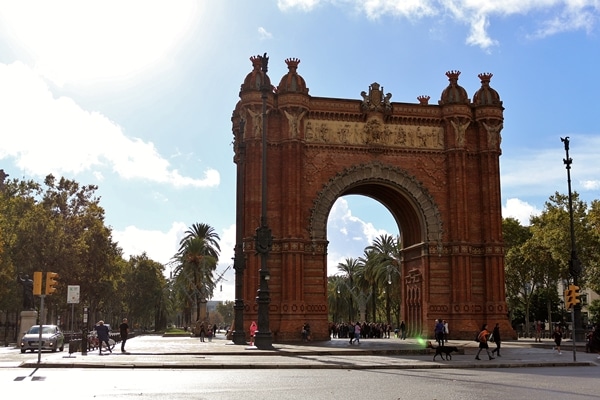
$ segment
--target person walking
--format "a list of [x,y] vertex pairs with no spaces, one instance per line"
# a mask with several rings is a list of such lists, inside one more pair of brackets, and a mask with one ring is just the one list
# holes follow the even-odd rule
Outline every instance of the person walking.
[[104,321],[100,320],[97,324],[96,329],[99,341],[99,355],[103,355],[102,352],[102,347],[103,343],[106,343],[107,348],[110,353],[112,353],[112,350],[110,349],[109,338],[109,331],[108,326],[104,325]]
[[496,323],[492,333],[492,337],[494,342],[496,346],[496,348],[491,351],[492,354],[496,353],[497,357],[501,357],[500,353],[501,343],[501,338],[500,334],[499,323]]
[[257,329],[257,325],[255,321],[252,321],[249,329],[250,331],[250,346],[253,346],[254,344],[255,332],[256,334]]
[[490,333],[487,329],[487,324],[483,324],[482,328],[479,334],[478,333],[479,349],[475,358],[476,360],[480,360],[479,355],[482,350],[485,349],[487,354],[488,354],[489,360],[495,359],[493,358],[489,350],[488,341],[488,340]]
[[555,348],[557,352],[557,354],[561,355],[562,353],[560,347],[562,339],[562,332],[559,325],[556,325],[553,333],[553,337],[555,344]]
[[444,341],[447,345],[449,334],[449,325],[447,321],[445,320],[443,320],[444,331],[443,335],[444,339]]
[[357,321],[355,326],[354,327],[354,338],[357,344],[360,344],[361,328],[361,326],[359,322]]
[[542,325],[541,321],[537,320],[535,323],[535,342],[540,342],[542,341],[541,336]]
[[600,322],[599,322],[595,325],[590,342],[590,350],[591,352],[595,352],[599,354],[597,358],[598,359],[600,360]]
[[127,352],[125,350],[125,345],[128,338],[129,330],[128,320],[127,318],[123,318],[121,323],[119,327],[120,336],[121,340],[121,352],[123,353]]
[[404,340],[406,339],[406,331],[407,329],[406,324],[404,320],[402,320],[400,325],[401,335],[401,339]]
[[442,320],[443,319],[438,319],[436,322],[434,329],[434,333],[435,339],[439,347],[444,345],[444,326]]

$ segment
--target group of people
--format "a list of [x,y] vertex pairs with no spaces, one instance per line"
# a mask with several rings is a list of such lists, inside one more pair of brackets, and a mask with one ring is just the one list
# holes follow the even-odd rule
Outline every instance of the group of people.
[[207,338],[209,342],[212,341],[213,336],[215,335],[218,329],[216,324],[207,326],[206,322],[198,320],[192,330],[193,334],[198,337],[200,337],[200,341],[205,342]]
[[[479,354],[485,349],[490,361],[496,357],[491,356],[495,353],[499,357],[501,357],[500,353],[501,345],[500,326],[497,322],[491,333],[488,329],[488,324],[483,324],[481,330],[477,335],[476,339],[479,343],[479,348],[477,353],[475,357],[476,360],[480,360]],[[488,341],[492,341],[496,344],[496,348],[490,352]]]
[[[99,342],[99,355],[103,355],[103,345],[105,344],[108,351],[112,354],[112,351],[109,343],[110,337],[110,330],[108,326],[104,324],[104,320],[99,320],[95,327]],[[122,322],[119,327],[120,338],[121,342],[121,352],[125,354],[125,345],[128,338],[129,332],[128,318],[123,318]]]
[[356,336],[356,324],[360,325],[360,338],[390,338],[393,331],[395,337],[398,338],[406,339],[407,329],[406,324],[403,320],[398,328],[394,329],[391,324],[387,323],[363,322],[334,323],[330,323],[329,328],[329,334],[331,338],[346,338],[350,339]]
[[434,333],[435,339],[438,344],[438,346],[442,346],[448,341],[449,331],[449,326],[447,321],[446,320],[438,319],[435,324],[434,331]]

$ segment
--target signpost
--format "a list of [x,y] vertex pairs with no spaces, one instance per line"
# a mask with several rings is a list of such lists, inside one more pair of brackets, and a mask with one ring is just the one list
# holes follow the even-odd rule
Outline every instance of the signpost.
[[80,286],[78,285],[68,285],[67,290],[67,304],[71,304],[72,309],[71,322],[71,332],[74,332],[73,324],[74,322],[74,305],[79,303],[80,299]]

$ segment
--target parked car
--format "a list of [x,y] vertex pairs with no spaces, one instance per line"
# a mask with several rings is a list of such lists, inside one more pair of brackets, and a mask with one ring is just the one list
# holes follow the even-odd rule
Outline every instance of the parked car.
[[[55,325],[42,325],[41,342],[41,349],[46,350],[50,350],[54,352],[58,350],[63,351],[64,349],[64,343],[65,339],[63,334],[59,327]],[[38,344],[40,340],[40,325],[33,325],[22,338],[20,343],[21,353],[25,353],[26,350],[31,350],[32,352],[40,348]]]

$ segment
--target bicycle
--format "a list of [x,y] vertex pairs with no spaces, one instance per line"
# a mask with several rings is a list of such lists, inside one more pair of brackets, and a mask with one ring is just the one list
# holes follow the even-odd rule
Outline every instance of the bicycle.
[[[99,348],[100,342],[97,336],[95,335],[90,335],[88,338],[88,349],[91,350],[95,350]],[[116,345],[116,341],[114,339],[110,338],[109,339],[108,344],[108,348],[105,342],[102,343],[102,351],[109,350],[107,351],[112,351]]]

